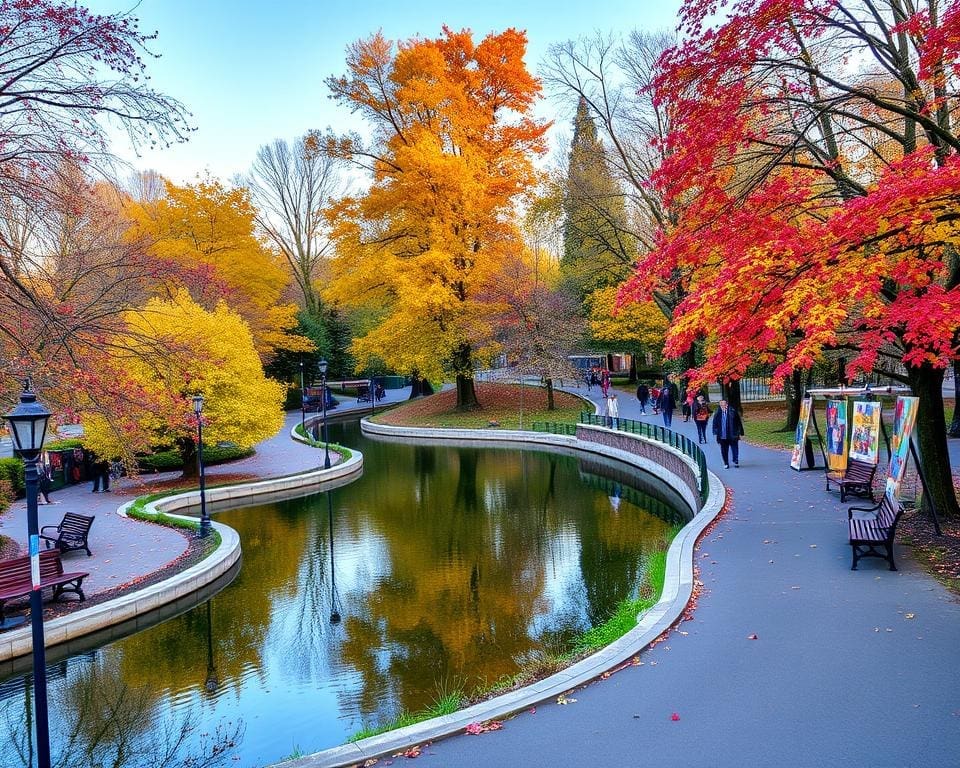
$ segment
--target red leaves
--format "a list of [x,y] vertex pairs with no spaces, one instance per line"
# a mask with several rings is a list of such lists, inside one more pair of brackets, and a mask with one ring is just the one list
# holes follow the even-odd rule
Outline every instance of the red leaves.
[[[504,727],[501,721],[492,720],[483,723],[475,722],[466,726],[465,733],[472,735],[479,735],[487,732],[500,730]],[[531,712],[536,712],[535,707]]]
[[680,720],[680,716],[677,712],[673,712],[671,715],[671,721],[676,722]]

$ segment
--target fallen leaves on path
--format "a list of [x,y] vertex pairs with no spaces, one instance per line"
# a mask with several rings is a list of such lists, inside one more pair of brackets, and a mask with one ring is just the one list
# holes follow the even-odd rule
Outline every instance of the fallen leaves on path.
[[[471,723],[466,726],[465,731],[467,734],[474,735],[479,735],[487,732],[501,730],[503,726],[501,721],[492,720],[483,723],[477,722]],[[536,712],[534,708],[532,712]]]

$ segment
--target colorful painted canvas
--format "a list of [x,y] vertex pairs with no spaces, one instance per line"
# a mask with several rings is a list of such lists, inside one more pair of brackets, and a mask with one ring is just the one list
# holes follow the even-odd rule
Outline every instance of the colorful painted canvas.
[[881,411],[882,407],[880,402],[874,401],[858,401],[853,403],[853,413],[849,459],[856,459],[868,463],[877,464],[879,459],[879,440]]
[[808,429],[810,417],[812,410],[812,397],[805,397],[801,404],[799,419],[796,430],[795,441],[791,457],[790,466],[796,470],[800,471],[804,450],[804,446]]
[[885,492],[892,499],[899,498],[900,488],[905,472],[906,465],[909,454],[910,441],[915,426],[918,403],[918,398],[899,396],[896,403],[891,441],[891,455]]
[[847,465],[847,405],[846,400],[826,400],[826,440],[828,468],[835,471],[845,469]]

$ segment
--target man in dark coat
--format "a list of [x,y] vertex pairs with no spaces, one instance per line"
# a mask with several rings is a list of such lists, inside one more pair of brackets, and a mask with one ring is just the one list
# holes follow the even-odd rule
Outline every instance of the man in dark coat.
[[730,407],[726,399],[721,399],[719,408],[713,417],[712,430],[718,441],[725,468],[729,468],[729,455],[732,451],[732,458],[735,467],[739,467],[739,439],[744,433],[742,421],[740,416],[736,409]]
[[659,408],[663,418],[664,426],[669,429],[672,425],[672,416],[678,400],[678,393],[677,386],[674,382],[673,374],[669,374],[666,378],[660,392],[659,401]]

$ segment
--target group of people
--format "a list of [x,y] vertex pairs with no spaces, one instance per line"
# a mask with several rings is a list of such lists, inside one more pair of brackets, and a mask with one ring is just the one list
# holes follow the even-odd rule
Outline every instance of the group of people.
[[705,395],[692,389],[678,389],[675,374],[668,374],[661,387],[650,387],[644,383],[639,384],[636,392],[641,414],[646,414],[647,405],[652,406],[653,415],[661,414],[665,428],[672,428],[673,414],[679,402],[684,422],[694,419],[700,444],[708,443],[707,428],[712,419],[712,433],[719,444],[724,467],[729,468],[731,459],[735,468],[739,466],[739,438],[744,435],[742,419],[738,411],[729,405],[727,399],[721,399],[717,412],[712,412]]
[[[92,492],[96,493],[101,492],[109,492],[112,467],[110,462],[106,460],[97,460],[90,463],[89,472],[93,482]],[[51,466],[42,460],[38,465],[38,504],[45,505],[60,503],[52,500],[50,494],[53,489],[53,479]]]

